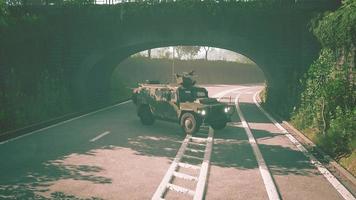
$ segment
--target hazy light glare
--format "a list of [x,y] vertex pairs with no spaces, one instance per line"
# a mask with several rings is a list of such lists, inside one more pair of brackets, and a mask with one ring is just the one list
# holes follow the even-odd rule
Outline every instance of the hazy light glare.
[[[208,60],[220,60],[237,62],[242,63],[255,63],[245,56],[229,50],[219,48],[215,48],[211,47],[208,53]],[[173,51],[174,47],[170,46],[171,47],[166,47],[151,49],[151,58],[167,58],[172,59]],[[202,46],[201,48],[197,55],[192,57],[188,56],[183,56],[180,58],[181,60],[198,59],[205,59],[205,52]],[[142,56],[147,57],[148,55],[148,51],[146,50],[133,55],[133,57],[138,56]],[[177,55],[175,52],[175,59],[177,59]]]

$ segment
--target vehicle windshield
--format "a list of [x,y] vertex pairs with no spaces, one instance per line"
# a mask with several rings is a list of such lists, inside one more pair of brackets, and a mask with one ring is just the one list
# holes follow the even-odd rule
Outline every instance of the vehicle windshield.
[[192,102],[199,98],[206,98],[208,97],[208,93],[206,89],[204,88],[191,88],[187,89],[180,89],[179,92],[179,98],[180,102]]

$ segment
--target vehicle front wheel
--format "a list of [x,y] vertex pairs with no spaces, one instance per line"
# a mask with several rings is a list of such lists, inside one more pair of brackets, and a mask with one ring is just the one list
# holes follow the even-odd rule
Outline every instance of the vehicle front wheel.
[[220,130],[225,128],[227,123],[226,121],[224,121],[220,122],[212,123],[211,126],[214,130]]
[[153,124],[155,120],[153,115],[151,111],[149,106],[147,105],[141,105],[140,107],[139,105],[138,111],[138,115],[142,124],[145,125],[151,125]]
[[199,120],[191,113],[184,113],[181,118],[180,123],[181,126],[184,132],[184,133],[189,134],[193,134],[199,130],[200,126]]

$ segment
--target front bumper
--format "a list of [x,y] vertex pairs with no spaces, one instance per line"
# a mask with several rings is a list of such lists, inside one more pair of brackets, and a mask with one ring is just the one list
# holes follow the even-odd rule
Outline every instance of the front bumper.
[[224,113],[217,115],[209,115],[202,117],[204,123],[210,124],[212,123],[225,122],[229,122],[231,121],[231,117],[227,115]]

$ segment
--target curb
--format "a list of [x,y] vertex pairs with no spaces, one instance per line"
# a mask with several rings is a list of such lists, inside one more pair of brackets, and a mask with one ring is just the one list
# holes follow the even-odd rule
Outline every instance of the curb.
[[306,145],[309,149],[311,149],[315,151],[319,154],[318,157],[320,157],[321,156],[323,160],[327,162],[327,165],[330,170],[331,167],[331,171],[336,175],[338,179],[341,179],[344,184],[350,191],[351,192],[355,194],[356,188],[356,178],[348,171],[344,168],[328,155],[325,153],[318,147],[308,138],[301,132],[286,121],[282,121],[282,126],[288,130],[288,132],[292,134],[297,136],[298,140],[303,140],[299,142],[301,142]]
[[114,104],[106,106],[100,106],[96,108],[78,112],[70,113],[60,116],[44,121],[16,129],[7,131],[5,132],[0,132],[0,145],[3,141],[4,142],[13,138],[20,137],[28,133],[39,130],[46,127],[62,122],[68,120],[75,118],[79,116],[87,114],[105,108],[125,102],[130,100],[130,98],[117,102],[114,103]]

